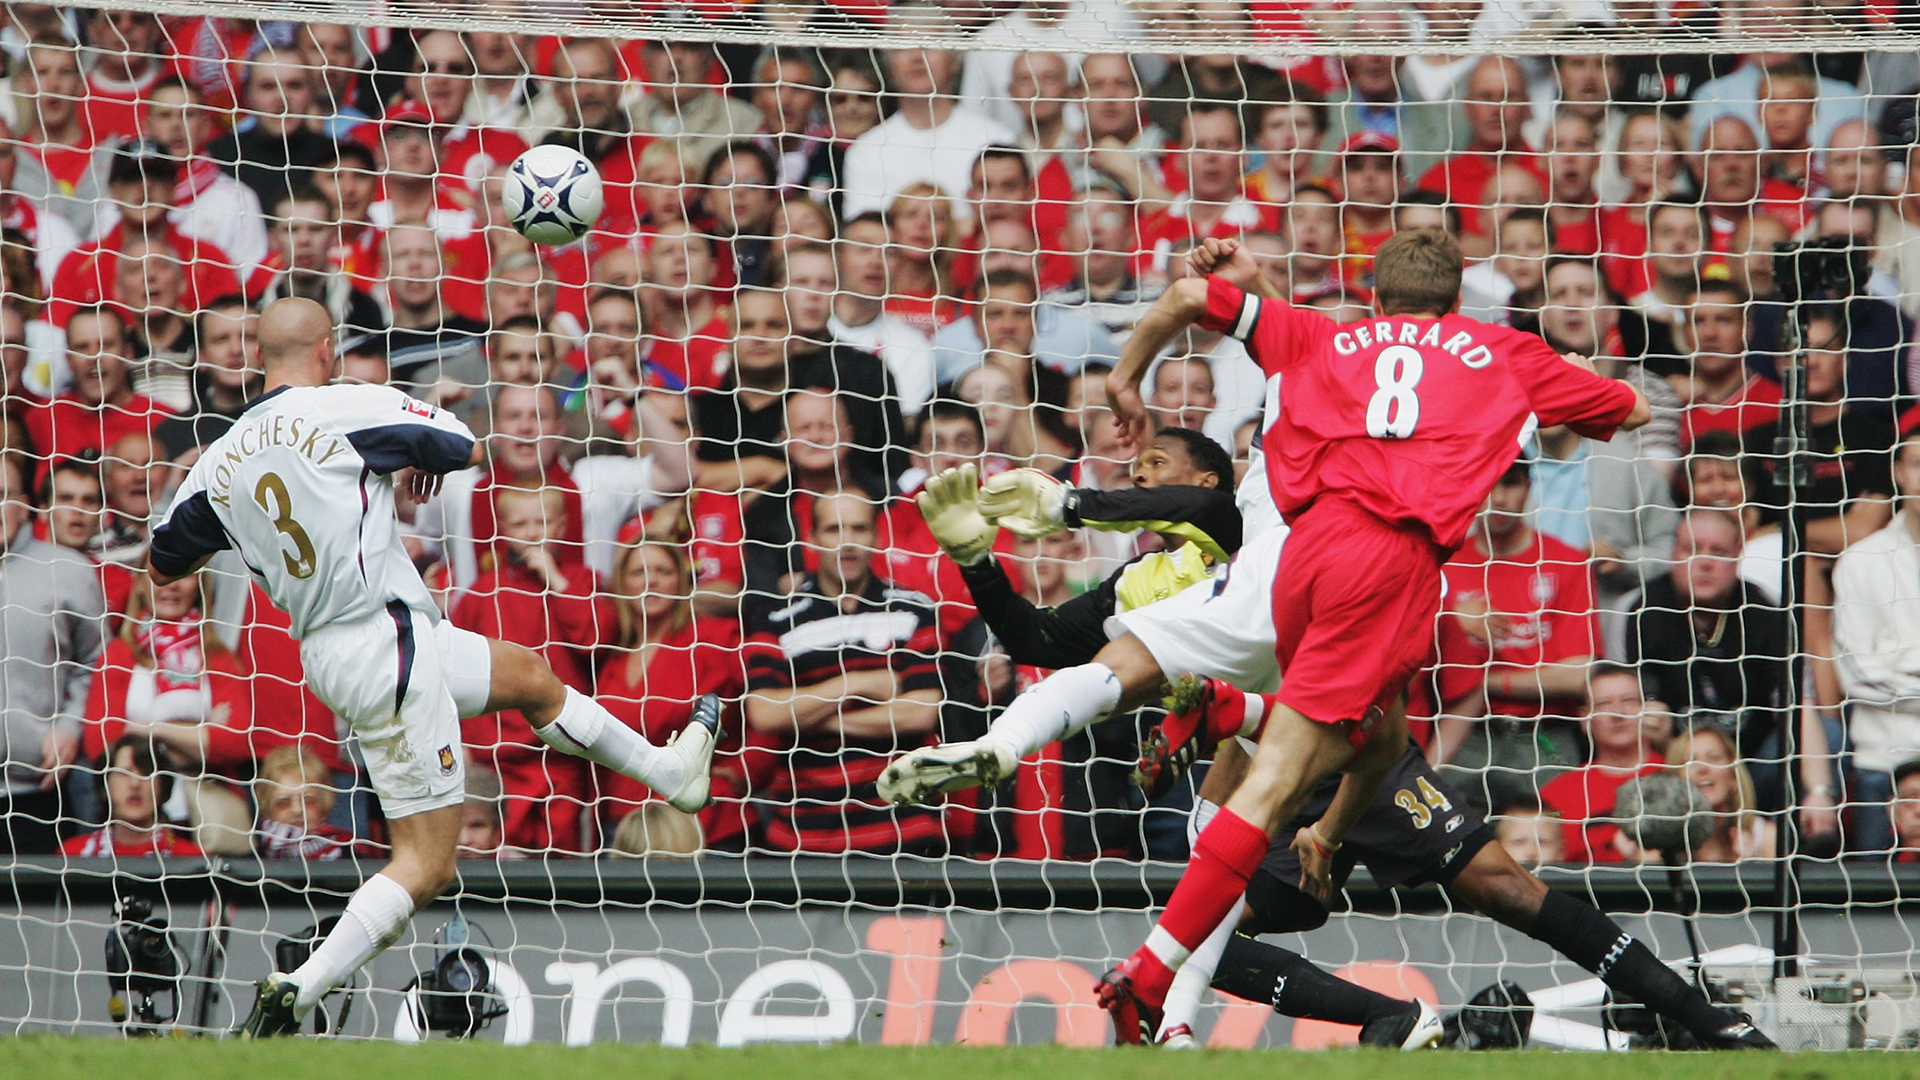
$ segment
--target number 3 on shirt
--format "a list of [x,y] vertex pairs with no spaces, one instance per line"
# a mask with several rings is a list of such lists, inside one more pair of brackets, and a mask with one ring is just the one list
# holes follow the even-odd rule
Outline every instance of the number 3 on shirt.
[[1419,419],[1420,403],[1415,390],[1424,373],[1423,356],[1417,349],[1406,345],[1392,345],[1382,350],[1376,358],[1375,375],[1377,389],[1368,402],[1366,417],[1367,434],[1371,437],[1385,439],[1404,439],[1412,436]]

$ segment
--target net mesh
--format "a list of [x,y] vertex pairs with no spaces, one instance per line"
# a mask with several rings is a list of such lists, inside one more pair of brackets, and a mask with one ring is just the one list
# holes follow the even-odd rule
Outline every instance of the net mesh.
[[[1920,740],[1911,723],[1920,593],[1905,502],[1920,474],[1900,453],[1919,381],[1920,177],[1909,170],[1920,69],[1907,5],[1801,3],[484,5],[189,2],[100,10],[15,3],[0,22],[0,287],[6,497],[0,563],[6,841],[22,901],[0,946],[0,1019],[20,1030],[124,1031],[105,1000],[180,989],[187,1027],[222,1028],[285,938],[304,939],[384,857],[388,832],[364,753],[310,686],[288,624],[231,553],[174,587],[146,579],[147,540],[189,467],[262,387],[258,311],[286,295],[327,307],[346,379],[397,385],[480,433],[487,459],[402,516],[406,547],[451,625],[535,648],[561,678],[658,743],[685,726],[701,693],[726,701],[712,808],[680,815],[640,783],[548,750],[513,711],[462,721],[467,791],[457,909],[481,930],[507,1010],[492,1036],[525,1039],[1103,1041],[1085,986],[1133,946],[1187,854],[1192,784],[1149,801],[1128,777],[1155,710],[1120,715],[1037,752],[1006,783],[921,809],[887,809],[873,795],[879,767],[907,748],[976,736],[1057,657],[1096,649],[1104,616],[1185,578],[1106,580],[1168,539],[1144,530],[1076,529],[996,546],[1006,581],[989,589],[946,557],[914,498],[929,476],[968,461],[988,475],[1029,467],[1108,492],[1162,479],[1107,410],[1105,380],[1135,324],[1207,237],[1241,239],[1275,290],[1344,323],[1370,316],[1373,252],[1399,228],[1447,228],[1467,254],[1462,312],[1539,335],[1646,394],[1654,423],[1606,443],[1542,431],[1449,568],[1432,669],[1413,688],[1414,733],[1440,776],[1386,791],[1372,820],[1395,837],[1489,813],[1498,843],[1555,882],[1634,913],[1673,906],[1669,878],[1705,891],[1708,962],[1762,988],[1778,908],[1797,908],[1815,975],[1768,1024],[1807,1045],[1911,1045],[1904,863],[1920,850]],[[1355,910],[1287,945],[1388,991],[1456,1004],[1497,976],[1535,991],[1542,1042],[1605,1047],[1597,984],[1542,945],[1455,909],[1460,897],[1355,886]],[[1146,377],[1154,424],[1193,429],[1244,474],[1273,389],[1238,341],[1195,333]],[[607,208],[582,243],[540,248],[510,228],[499,195],[508,163],[543,142],[581,150],[604,178]],[[430,1025],[401,989],[462,931],[435,911],[357,981],[348,1034],[417,1037]],[[1710,830],[1669,872],[1613,811],[1618,786],[1670,763],[1699,794]],[[1809,424],[1803,561],[1788,559],[1782,392],[1801,358]],[[1351,1039],[1219,998],[1201,1026],[1217,1046]],[[1680,921],[1659,913],[1624,920],[1676,962],[1691,951]],[[1423,879],[1448,853],[1382,852],[1374,879]],[[1797,903],[1771,880],[1781,829],[1807,875]],[[1036,629],[1029,610],[1078,604],[1074,641]]]

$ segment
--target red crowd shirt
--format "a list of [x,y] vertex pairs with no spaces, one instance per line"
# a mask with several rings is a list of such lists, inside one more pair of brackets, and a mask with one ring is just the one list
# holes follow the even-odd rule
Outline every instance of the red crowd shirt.
[[[1600,655],[1600,631],[1593,577],[1587,553],[1536,530],[1533,543],[1521,552],[1491,560],[1478,543],[1466,543],[1443,568],[1449,604],[1483,600],[1489,612],[1505,617],[1505,631],[1488,650],[1466,634],[1452,617],[1441,619],[1439,687],[1444,701],[1454,701],[1485,681],[1489,665],[1531,668],[1576,657]],[[1579,700],[1542,702],[1490,696],[1488,708],[1497,715],[1525,718],[1577,715]]]
[[1387,523],[1425,529],[1449,553],[1460,545],[1495,481],[1515,460],[1523,435],[1534,427],[1567,424],[1583,435],[1605,438],[1623,422],[1636,401],[1632,388],[1568,364],[1538,337],[1453,314],[1435,319],[1396,315],[1342,326],[1313,311],[1255,297],[1216,277],[1209,279],[1207,309],[1198,324],[1242,339],[1268,376],[1284,375],[1287,392],[1263,436],[1270,486],[1281,514],[1292,516],[1324,495],[1347,498]]
[[[696,701],[704,694],[715,693],[731,703],[744,693],[745,677],[738,624],[729,619],[702,618],[689,622],[657,643],[643,665],[635,663],[636,652],[613,650],[600,669],[595,699],[619,720],[658,746],[688,725]],[[735,712],[726,718],[712,772],[713,803],[699,815],[706,845],[729,850],[738,846],[749,825],[748,787],[740,718]],[[602,825],[610,836],[622,817],[660,795],[631,777],[596,766]]]
[[[63,326],[76,309],[111,300],[119,255],[129,238],[129,226],[123,221],[101,238],[81,245],[63,259],[55,273],[44,318],[56,326]],[[197,311],[219,297],[242,294],[242,286],[231,258],[216,246],[188,237],[169,223],[163,238],[184,267],[184,291],[181,302],[186,311]]]
[[645,353],[642,363],[644,378],[649,386],[676,391],[691,390],[711,391],[721,389],[730,368],[727,358],[731,335],[727,307],[717,307],[711,319],[684,339],[679,340],[643,335],[642,345]]
[[1681,446],[1683,454],[1701,434],[1710,431],[1723,431],[1737,435],[1757,426],[1774,421],[1778,416],[1782,398],[1782,388],[1777,382],[1757,374],[1750,374],[1733,395],[1719,402],[1697,402],[1686,407],[1682,415]]
[[1619,787],[1629,780],[1660,771],[1666,767],[1663,761],[1652,758],[1636,770],[1628,771],[1591,765],[1558,776],[1541,787],[1539,793],[1542,805],[1563,818],[1565,860],[1571,863],[1617,863],[1625,860],[1613,844],[1620,827],[1615,822],[1603,820],[1612,816]]
[[75,456],[86,450],[103,452],[124,435],[149,433],[173,413],[167,407],[143,395],[133,394],[120,405],[101,405],[90,402],[70,391],[51,401],[31,408],[26,414],[25,422],[43,473],[56,461]]
[[135,858],[152,856],[190,858],[200,857],[203,853],[194,843],[169,826],[161,825],[140,840],[130,844],[122,844],[115,841],[111,826],[70,838],[62,844],[62,854],[78,857],[100,857]]
[[[565,591],[552,591],[544,580],[523,567],[503,561],[500,567],[480,575],[450,613],[455,625],[483,636],[522,645],[539,653],[562,681],[582,693],[592,693],[592,653],[596,648],[615,639],[614,619],[607,601],[596,596],[593,575],[577,564],[568,568]],[[505,845],[535,850],[580,851],[579,818],[587,796],[588,764],[582,759],[547,751],[521,712],[505,711],[462,719],[463,741],[477,764],[497,770],[504,795],[503,836]]]
[[1544,192],[1549,183],[1539,155],[1529,147],[1502,154],[1470,150],[1462,151],[1433,166],[1419,180],[1416,186],[1419,190],[1436,192],[1447,197],[1460,213],[1462,233],[1484,236],[1488,231],[1488,223],[1483,217],[1485,193],[1488,182],[1505,166],[1513,165],[1532,173],[1539,181]]

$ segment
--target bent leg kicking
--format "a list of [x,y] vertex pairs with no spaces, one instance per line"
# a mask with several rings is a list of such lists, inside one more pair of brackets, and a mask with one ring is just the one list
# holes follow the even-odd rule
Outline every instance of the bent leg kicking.
[[720,700],[711,694],[697,702],[691,722],[664,745],[657,746],[613,716],[591,698],[564,684],[537,653],[516,644],[490,639],[491,680],[484,711],[516,710],[525,716],[542,742],[555,750],[586,759],[644,783],[678,809],[691,813],[704,808],[710,800],[709,769],[720,721]]

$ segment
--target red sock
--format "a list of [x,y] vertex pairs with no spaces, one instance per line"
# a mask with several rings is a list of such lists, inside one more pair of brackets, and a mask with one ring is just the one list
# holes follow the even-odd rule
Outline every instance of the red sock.
[[1199,835],[1188,867],[1146,944],[1135,953],[1131,965],[1135,992],[1155,1006],[1163,1001],[1175,971],[1214,930],[1245,891],[1248,883],[1269,848],[1270,839],[1265,832],[1223,808]]

